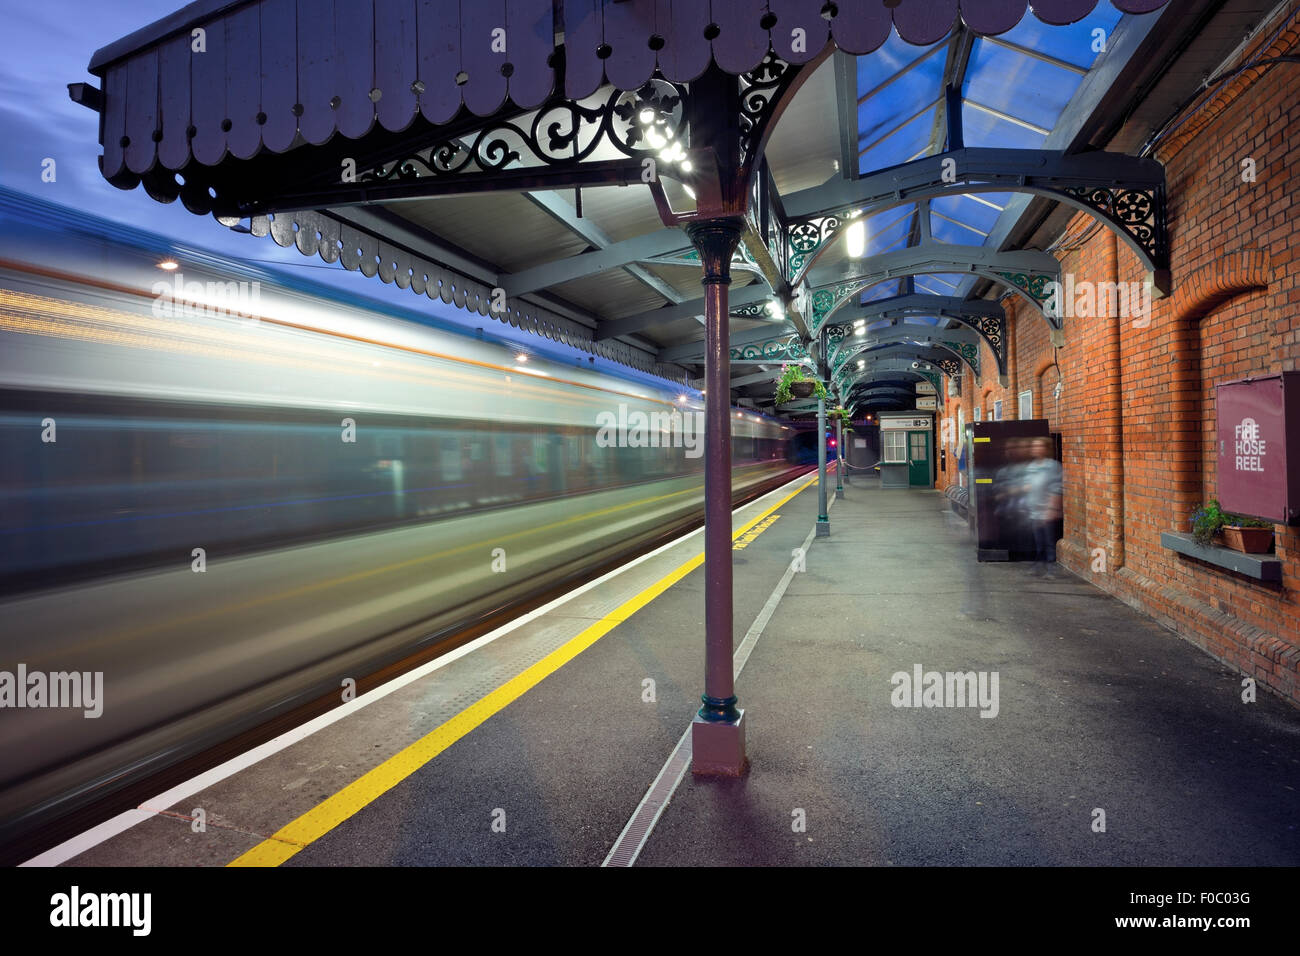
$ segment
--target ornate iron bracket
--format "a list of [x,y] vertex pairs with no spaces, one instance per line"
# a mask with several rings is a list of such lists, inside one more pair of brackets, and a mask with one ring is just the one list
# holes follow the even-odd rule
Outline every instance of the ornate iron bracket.
[[809,359],[809,353],[807,348],[797,335],[792,334],[761,342],[748,344],[730,349],[730,356],[733,361],[746,361],[795,362],[802,363]]
[[843,227],[857,215],[870,216],[915,202],[922,203],[941,196],[995,192],[1019,192],[1050,198],[1089,213],[1115,231],[1143,261],[1163,293],[1168,291],[1169,253],[1163,166],[1153,160],[1102,152],[1067,154],[1061,151],[972,148],[926,157],[852,181],[830,183],[784,197],[790,216],[786,228],[790,257],[789,280],[796,283]]

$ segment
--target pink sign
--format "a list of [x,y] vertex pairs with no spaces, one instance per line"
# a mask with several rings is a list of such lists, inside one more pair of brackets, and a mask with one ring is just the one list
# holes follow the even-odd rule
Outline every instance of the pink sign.
[[[1287,373],[1258,379],[1222,384],[1216,390],[1218,441],[1217,497],[1226,511],[1289,524],[1300,516],[1300,471],[1288,458],[1288,441],[1300,427],[1300,374]],[[1295,450],[1290,457],[1300,456],[1300,438],[1289,442]]]

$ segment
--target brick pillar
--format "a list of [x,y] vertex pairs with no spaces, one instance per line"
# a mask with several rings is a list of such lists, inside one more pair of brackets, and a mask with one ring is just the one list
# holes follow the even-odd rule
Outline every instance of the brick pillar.
[[1019,315],[1013,297],[1004,304],[1004,310],[1007,314],[1006,325],[1006,337],[1008,386],[1010,393],[1007,399],[1007,406],[1004,410],[1004,418],[1008,420],[1019,419],[1019,375],[1016,344],[1017,338],[1016,327]]
[[[1117,307],[1116,314],[1104,320],[1104,353],[1098,440],[1100,445],[1099,479],[1093,492],[1100,498],[1095,504],[1099,520],[1093,547],[1102,547],[1106,549],[1108,574],[1118,570],[1124,564],[1124,489],[1122,363],[1121,338],[1129,319]],[[1112,230],[1104,230],[1101,253],[1101,272],[1109,283],[1119,282],[1118,238]],[[1116,307],[1124,300],[1117,298]]]

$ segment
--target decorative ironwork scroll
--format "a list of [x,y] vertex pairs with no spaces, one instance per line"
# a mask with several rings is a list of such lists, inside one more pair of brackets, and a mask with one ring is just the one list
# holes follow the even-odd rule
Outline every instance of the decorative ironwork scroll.
[[734,360],[760,361],[767,360],[774,362],[799,361],[809,358],[807,349],[800,340],[798,335],[790,335],[757,343],[752,343],[730,350],[730,357]]
[[671,153],[688,145],[689,131],[682,106],[685,88],[656,77],[634,92],[611,90],[600,104],[592,106],[555,97],[526,119],[501,119],[487,123],[469,135],[448,138],[396,160],[359,172],[357,182],[399,181],[470,174],[489,174],[520,166],[570,167],[588,160],[598,148],[609,145],[627,157]]
[[1168,264],[1167,233],[1165,226],[1165,194],[1162,186],[1140,188],[1075,186],[1065,187],[1063,191],[1087,206],[1129,236],[1156,265]]
[[739,75],[740,103],[739,125],[740,129],[740,161],[742,167],[748,167],[753,162],[771,119],[772,105],[778,102],[799,72],[769,49],[762,61],[753,71]]

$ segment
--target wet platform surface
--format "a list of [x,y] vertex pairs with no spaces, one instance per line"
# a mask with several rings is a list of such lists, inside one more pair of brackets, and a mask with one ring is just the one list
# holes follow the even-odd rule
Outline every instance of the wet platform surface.
[[[751,652],[736,689],[746,714],[750,771],[739,780],[685,777],[640,851],[635,865],[1296,865],[1300,858],[1300,711],[1262,691],[1256,704],[1241,702],[1241,677],[1150,620],[1074,576],[1038,580],[1021,564],[978,564],[965,529],[936,491],[882,491],[873,479],[855,478],[830,511],[831,535],[815,539]],[[688,725],[703,688],[703,542],[698,533],[232,776],[138,815],[144,821],[70,859],[72,865],[527,865],[600,865]],[[736,512],[735,640],[739,644],[814,527],[817,489],[805,478]],[[926,672],[984,674],[984,705],[901,707],[895,674],[913,675]],[[193,809],[204,808],[206,832],[194,832]]]

